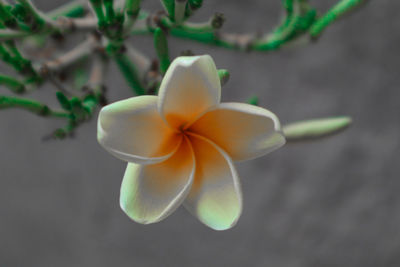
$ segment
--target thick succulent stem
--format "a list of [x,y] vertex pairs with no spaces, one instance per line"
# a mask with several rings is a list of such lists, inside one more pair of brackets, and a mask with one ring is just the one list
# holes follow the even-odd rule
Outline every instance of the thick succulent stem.
[[18,108],[26,110],[36,114],[36,115],[53,117],[60,118],[68,118],[69,114],[66,112],[61,111],[53,110],[46,105],[37,101],[32,100],[30,99],[22,98],[7,96],[0,96],[0,109],[13,108]]

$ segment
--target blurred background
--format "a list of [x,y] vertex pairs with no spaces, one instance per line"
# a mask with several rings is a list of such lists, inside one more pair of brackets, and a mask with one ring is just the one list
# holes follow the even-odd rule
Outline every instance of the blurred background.
[[[171,56],[178,56],[182,50],[190,49],[197,54],[213,55],[218,68],[230,69],[231,79],[223,88],[222,100],[243,102],[255,94],[260,98],[260,105],[276,113],[283,124],[298,120],[349,114],[354,120],[352,127],[338,135],[313,142],[290,144],[264,157],[236,165],[242,181],[244,200],[244,211],[237,225],[231,230],[219,232],[207,228],[182,208],[161,223],[145,226],[132,222],[119,208],[119,188],[126,165],[100,148],[96,140],[96,119],[80,127],[74,139],[43,142],[42,138],[64,122],[41,118],[21,110],[1,110],[0,116],[0,266],[224,266],[272,266],[276,267],[345,266],[400,266],[400,181],[399,177],[400,135],[400,102],[399,2],[390,0],[371,1],[362,9],[330,27],[318,42],[305,46],[268,53],[241,53],[170,38]],[[207,1],[191,21],[203,21],[216,11],[223,12],[227,19],[224,30],[240,32],[268,30],[278,23],[281,13],[281,1]],[[129,97],[131,93],[123,78],[112,64],[108,81],[108,97],[111,102]],[[136,47],[155,59],[151,36],[141,36],[130,40]],[[50,84],[31,96],[56,105],[55,97]],[[35,0],[36,5],[46,11],[53,9],[65,1]],[[144,7],[155,11],[162,8],[158,1],[144,0]],[[335,1],[312,1],[322,11],[331,6]]]

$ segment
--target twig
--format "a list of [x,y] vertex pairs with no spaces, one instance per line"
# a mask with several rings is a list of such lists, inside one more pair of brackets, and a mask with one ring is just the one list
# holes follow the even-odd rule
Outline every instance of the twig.
[[5,86],[15,93],[20,94],[24,92],[25,92],[25,86],[23,83],[16,79],[12,77],[4,75],[0,75],[0,84]]
[[126,0],[125,4],[126,20],[124,24],[124,34],[129,34],[132,28],[135,23],[138,16],[139,15],[140,7],[141,0]]
[[133,90],[133,92],[137,95],[144,95],[145,93],[141,80],[139,79],[138,72],[136,67],[128,57],[122,52],[118,52],[114,54],[114,58],[121,72],[125,78],[128,84]]
[[314,39],[320,36],[325,29],[334,22],[340,18],[344,15],[350,12],[355,10],[355,9],[368,2],[368,0],[342,0],[335,5],[322,16],[311,28],[309,32],[310,32],[310,37]]
[[187,0],[175,0],[174,11],[174,20],[177,26],[183,23],[185,15],[186,8],[187,2]]
[[160,70],[161,74],[165,74],[170,64],[169,53],[168,45],[165,33],[164,32],[161,28],[156,28],[154,32],[154,46],[159,60],[160,66]]
[[126,53],[127,55],[130,59],[137,67],[137,71],[140,78],[143,79],[149,70],[151,65],[151,62],[149,58],[136,49],[131,45],[127,43],[126,45],[125,43]]
[[14,30],[6,29],[0,29],[0,41],[11,40],[15,39],[20,38],[26,37],[32,35],[30,32],[26,32]]
[[41,116],[49,116],[59,118],[67,118],[69,117],[69,113],[50,109],[47,105],[40,103],[40,102],[29,99],[15,97],[7,96],[0,96],[0,109],[11,108],[19,108],[24,109]]
[[33,4],[30,0],[16,0],[25,10],[24,16],[25,18],[25,22],[29,24],[30,24],[32,30],[35,31],[52,31],[57,30],[57,26],[52,19],[45,14],[39,11]]
[[[287,14],[281,25],[268,34],[260,35],[256,33],[247,33],[243,34],[233,33],[217,32],[210,26],[209,22],[199,24],[186,22],[181,25],[177,25],[164,15],[156,14],[151,15],[144,11],[141,11],[140,19],[135,25],[132,30],[131,34],[151,34],[160,25],[164,28],[169,30],[170,34],[175,37],[193,40],[211,45],[232,49],[246,51],[269,51],[276,50],[299,37],[306,35],[309,30],[312,37],[318,36],[324,29],[341,16],[364,4],[368,0],[343,0],[332,8],[326,15],[319,19],[316,18],[316,10],[307,5],[305,1],[299,0],[285,0],[285,7]],[[168,7],[169,1],[163,1],[168,11],[174,10]]]
[[97,29],[97,21],[95,18],[91,17],[79,18],[59,17],[56,22],[58,28],[60,28],[63,32],[70,31],[78,30],[83,31],[91,31]]
[[75,94],[71,91],[73,90],[68,89],[59,81],[58,81],[56,77],[54,77],[53,73],[49,73],[47,77],[50,82],[54,85],[56,86],[56,88],[65,94],[71,96],[72,96]]
[[70,2],[51,11],[47,13],[47,16],[55,20],[59,18],[64,16],[67,17],[79,17],[85,14],[86,10],[88,9],[87,6],[86,1],[82,0],[76,0]]
[[42,64],[39,68],[39,72],[43,77],[51,73],[57,72],[67,67],[83,58],[87,56],[92,52],[96,42],[95,43],[94,37],[89,37],[88,39],[70,51],[66,53],[60,57],[56,59]]
[[108,64],[108,60],[101,55],[95,55],[93,59],[91,72],[90,73],[89,79],[86,85],[85,84],[85,88],[93,92],[100,93],[101,93],[102,89],[103,88],[106,75],[106,69]]

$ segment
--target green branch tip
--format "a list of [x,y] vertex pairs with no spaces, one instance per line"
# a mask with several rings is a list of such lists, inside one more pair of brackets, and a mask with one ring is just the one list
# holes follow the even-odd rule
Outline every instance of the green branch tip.
[[340,18],[344,15],[352,11],[369,1],[367,0],[341,0],[330,9],[320,18],[313,24],[309,31],[312,38],[317,38],[327,27]]
[[57,99],[61,106],[64,110],[71,111],[71,104],[70,102],[63,92],[60,91],[56,93],[56,95]]
[[220,80],[221,86],[225,85],[229,80],[230,76],[230,74],[228,70],[224,69],[219,69],[218,71],[218,75]]
[[338,117],[316,119],[296,122],[288,124],[283,127],[283,131],[285,136],[288,141],[297,141],[313,139],[319,138],[334,134],[339,132],[347,128],[351,124],[352,120],[351,118],[346,116]]
[[247,101],[249,104],[257,106],[259,105],[259,98],[257,96],[254,96],[250,97]]

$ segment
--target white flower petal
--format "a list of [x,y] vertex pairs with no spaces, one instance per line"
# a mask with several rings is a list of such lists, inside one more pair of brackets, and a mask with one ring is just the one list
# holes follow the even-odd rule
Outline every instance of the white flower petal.
[[189,141],[185,138],[176,153],[164,162],[152,165],[142,165],[131,163],[128,164],[121,187],[120,202],[121,207],[130,218],[139,223],[146,224],[158,222],[170,215],[183,201],[190,190],[193,180],[195,169],[195,164],[193,152]]
[[146,164],[160,162],[170,157],[177,148],[181,140],[181,136],[176,134],[162,119],[159,114],[157,108],[157,96],[139,96],[116,102],[102,108],[99,115],[98,122],[98,141],[103,147],[115,156],[125,161]]
[[226,151],[233,160],[246,160],[264,155],[280,147],[285,144],[285,138],[281,131],[278,118],[271,112],[263,108],[252,105],[240,103],[221,103],[218,107],[206,113],[189,127],[189,131],[203,136],[214,142],[225,151]]
[[205,138],[197,135],[190,134],[189,137],[191,141],[196,160],[196,171],[194,181],[190,192],[184,203],[185,207],[202,222],[208,226],[216,230],[225,230],[234,226],[241,215],[242,207],[242,199],[240,182],[236,171],[232,161],[227,154],[216,145]]
[[165,75],[160,86],[158,106],[160,113],[169,124],[175,128],[184,128],[185,125],[192,122],[207,110],[219,103],[221,92],[221,88],[217,70],[212,58],[208,55],[203,56],[179,57],[172,62]]

